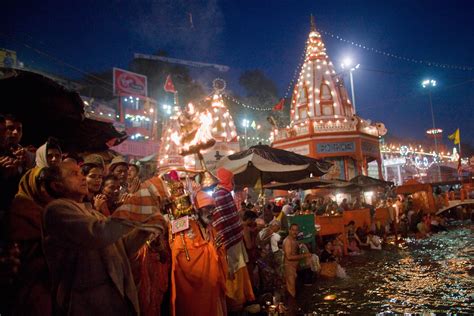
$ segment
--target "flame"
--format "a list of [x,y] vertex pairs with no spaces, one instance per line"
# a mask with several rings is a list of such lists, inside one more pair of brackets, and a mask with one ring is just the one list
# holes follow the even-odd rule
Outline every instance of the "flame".
[[178,131],[177,133],[176,131],[171,134],[171,139],[178,147],[181,143],[181,137],[178,133]]
[[195,108],[193,104],[192,103],[188,103],[188,107],[187,112],[192,115],[195,113]]
[[205,143],[210,140],[213,139],[211,130],[212,128],[213,118],[211,113],[207,111],[199,113],[199,118],[200,126],[197,131],[193,140],[188,143],[183,145],[183,149],[187,150],[192,146],[202,143]]

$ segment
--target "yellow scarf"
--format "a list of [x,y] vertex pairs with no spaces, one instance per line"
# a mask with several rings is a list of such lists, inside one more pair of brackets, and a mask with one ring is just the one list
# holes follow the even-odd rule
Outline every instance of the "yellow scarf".
[[37,179],[41,172],[42,168],[36,167],[27,171],[23,176],[20,181],[19,185],[19,189],[15,197],[25,197],[38,203],[41,201],[41,196],[40,189],[37,182]]

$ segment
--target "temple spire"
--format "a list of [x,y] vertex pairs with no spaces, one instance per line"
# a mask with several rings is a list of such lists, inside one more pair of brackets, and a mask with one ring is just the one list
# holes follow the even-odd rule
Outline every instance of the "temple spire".
[[353,113],[352,105],[347,95],[347,92],[339,78],[336,75],[336,71],[326,52],[326,49],[321,36],[316,29],[313,15],[311,15],[311,31],[308,37],[304,62],[301,68],[298,81],[295,85],[291,105],[291,120],[295,123],[299,124],[309,120],[317,120],[319,124],[320,120],[339,119],[343,117],[351,117]]
[[316,31],[315,20],[314,22],[314,17],[311,13],[310,20],[311,26],[311,30],[312,32]]

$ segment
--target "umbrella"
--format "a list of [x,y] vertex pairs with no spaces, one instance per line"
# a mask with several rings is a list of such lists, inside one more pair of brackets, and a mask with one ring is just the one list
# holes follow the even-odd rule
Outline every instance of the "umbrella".
[[233,172],[236,185],[241,186],[254,186],[259,180],[264,185],[273,182],[290,182],[300,180],[309,177],[311,174],[316,177],[327,173],[332,164],[329,162],[308,157],[284,150],[270,147],[266,145],[257,145],[251,147],[247,150],[230,155],[224,158],[217,163],[217,167],[223,167]]
[[340,180],[330,180],[312,177],[301,180],[287,183],[271,183],[263,186],[265,189],[278,190],[295,190],[299,189],[306,190],[316,188],[326,187],[329,185],[335,186],[339,184],[340,185],[348,184],[348,182]]
[[349,182],[358,186],[361,188],[379,187],[383,187],[392,186],[395,183],[382,180],[381,180],[367,176],[362,175],[358,175],[350,180]]
[[68,90],[53,80],[42,75],[27,71],[15,70],[10,72],[0,80],[0,94],[2,98],[2,106],[0,110],[3,114],[14,114],[23,124],[23,136],[22,143],[38,147],[44,143],[50,135],[60,140],[61,146],[64,151],[101,151],[118,144],[126,138],[126,134],[116,131],[112,124],[97,121],[85,118],[83,101],[77,92]]

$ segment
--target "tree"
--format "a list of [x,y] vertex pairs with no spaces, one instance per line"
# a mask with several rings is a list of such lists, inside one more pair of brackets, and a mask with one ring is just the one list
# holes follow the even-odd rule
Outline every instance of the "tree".
[[[271,108],[276,105],[280,99],[277,86],[274,81],[266,76],[262,70],[256,69],[246,71],[240,76],[239,81],[240,85],[245,89],[246,95],[243,99],[245,103],[256,107],[265,108]],[[268,138],[272,128],[267,119],[270,115],[274,117],[279,127],[286,126],[289,122],[289,109],[288,104],[289,100],[286,100],[284,109],[281,111],[253,111],[252,116],[254,116],[256,122],[260,122],[262,128],[258,134],[259,134],[261,138]]]
[[276,84],[260,70],[256,69],[246,71],[240,76],[239,81],[240,85],[245,88],[247,93],[246,97],[256,101],[263,106],[270,106],[274,104],[278,101],[278,90]]

